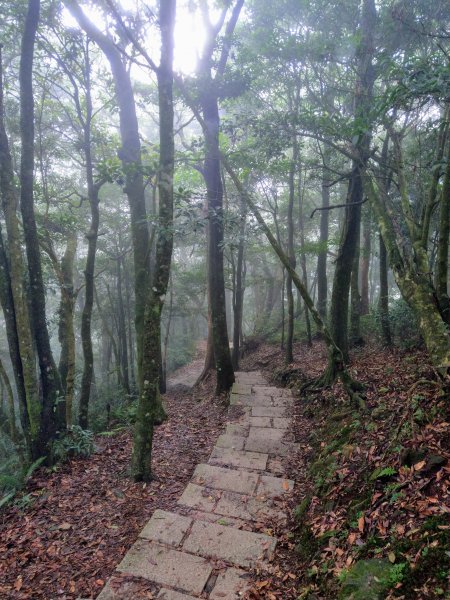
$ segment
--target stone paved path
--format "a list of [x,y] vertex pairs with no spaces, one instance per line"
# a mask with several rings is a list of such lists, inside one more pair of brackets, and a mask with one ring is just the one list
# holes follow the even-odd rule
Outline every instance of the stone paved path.
[[[280,499],[292,490],[294,482],[283,478],[281,458],[292,450],[292,445],[284,439],[290,420],[290,407],[293,401],[290,392],[269,386],[259,372],[239,372],[232,390],[228,421],[225,432],[219,437],[207,464],[199,464],[179,501],[176,513],[157,510],[141,532],[138,539],[117,567],[116,575],[127,574],[142,578],[155,584],[159,590],[156,596],[159,600],[192,600],[196,598],[208,598],[212,600],[233,600],[242,597],[251,580],[248,569],[256,567],[262,571],[267,567],[278,541],[264,528],[265,522],[285,519]],[[100,594],[97,600],[131,600],[136,597],[127,587],[126,581],[118,585],[111,579]]]

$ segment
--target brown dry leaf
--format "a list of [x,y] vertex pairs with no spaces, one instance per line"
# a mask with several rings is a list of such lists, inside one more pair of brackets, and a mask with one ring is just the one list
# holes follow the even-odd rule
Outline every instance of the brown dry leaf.
[[70,523],[66,522],[65,522],[60,525],[59,524],[59,529],[62,530],[68,530],[72,528],[72,525]]
[[289,486],[288,481],[284,480],[283,480],[282,486],[285,491],[288,491],[289,490]]
[[23,580],[22,576],[17,577],[17,578],[15,582],[14,587],[16,591],[20,591],[20,588],[21,590],[23,584]]
[[361,533],[364,531],[365,524],[365,520],[364,516],[361,516],[358,520],[358,528]]
[[420,471],[425,466],[426,462],[427,461],[423,460],[414,465],[413,468],[416,471]]

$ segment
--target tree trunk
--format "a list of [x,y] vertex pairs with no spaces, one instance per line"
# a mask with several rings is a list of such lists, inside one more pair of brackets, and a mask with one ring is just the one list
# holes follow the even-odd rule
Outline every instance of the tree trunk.
[[[320,214],[320,237],[319,239],[320,245],[317,262],[317,295],[318,293],[317,303],[318,311],[324,321],[327,315],[327,302],[328,292],[327,269],[327,258],[329,230],[329,209],[330,198],[329,175],[325,161],[322,171],[322,207],[323,209]],[[324,153],[324,161],[327,154]]]
[[447,285],[448,277],[448,259],[449,245],[450,223],[450,143],[448,143],[447,163],[445,172],[440,201],[439,228],[439,234],[437,256],[436,281],[436,289],[440,310],[445,322],[450,326],[450,302]]
[[363,197],[362,177],[368,159],[371,135],[371,125],[368,121],[375,77],[375,72],[372,62],[374,50],[374,36],[377,16],[374,0],[364,0],[362,8],[361,27],[360,33],[361,37],[357,51],[357,76],[354,95],[354,104],[355,128],[357,132],[357,140],[353,147],[356,157],[352,162],[352,166],[347,197],[347,203],[338,256],[336,260],[330,311],[330,326],[333,339],[344,355],[344,360],[348,361],[348,303],[353,263],[359,236],[359,231],[361,211],[361,204]]
[[123,388],[127,395],[130,395],[129,370],[128,359],[127,335],[126,330],[125,313],[122,289],[123,288],[122,281],[122,259],[120,256],[117,260],[117,289],[118,311],[118,328],[119,350],[120,359],[121,377]]
[[[134,267],[135,309],[135,322],[139,389],[140,397],[147,397],[147,391],[142,388],[144,382],[143,347],[145,337],[154,335],[154,331],[150,323],[151,331],[147,331],[144,326],[145,312],[150,291],[149,267],[150,263],[150,239],[147,221],[141,153],[141,147],[134,95],[129,72],[122,60],[122,55],[116,47],[113,40],[106,36],[89,21],[75,0],[65,0],[65,3],[87,35],[97,43],[109,61],[114,81],[116,98],[119,108],[119,121],[122,146],[119,153],[125,176],[125,190],[130,208]],[[158,378],[159,376],[159,361],[160,351],[153,359],[158,366]],[[164,412],[160,403],[159,413]],[[147,344],[147,351],[151,348]],[[171,1],[166,5],[171,6]],[[166,6],[164,1],[162,8]],[[156,401],[159,402],[159,394]]]
[[[25,438],[27,450],[31,449],[29,437],[30,424],[27,409],[26,391],[24,384],[24,377],[21,357],[19,349],[19,343],[14,302],[11,280],[9,260],[5,250],[4,242],[2,233],[0,228],[0,301],[3,311],[10,358],[13,370],[19,405],[20,420]],[[3,171],[3,153],[1,131],[0,132],[0,171]],[[3,178],[0,174],[0,188],[3,193]]]
[[[295,269],[296,263],[294,244],[294,219],[293,215],[296,189],[295,182],[295,177],[298,160],[298,145],[297,140],[294,135],[293,144],[293,156],[290,163],[288,183],[289,187],[289,192],[287,218],[288,239],[287,242],[287,251],[292,268]],[[292,279],[287,272],[286,280],[287,316],[288,316],[285,349],[285,362],[288,364],[293,362],[294,317],[294,301]]]
[[[16,417],[15,410],[14,397],[10,381],[7,373],[0,358],[0,378],[6,391],[8,408],[8,417],[9,431],[11,439],[15,445],[19,445],[19,435],[16,424]],[[3,388],[2,390],[2,396],[3,394]]]
[[[9,343],[14,342],[10,347],[14,369],[20,381],[23,375],[23,388],[25,395],[27,417],[22,417],[22,424],[26,426],[25,434],[30,440],[30,454],[33,459],[41,457],[40,439],[41,405],[39,397],[39,388],[36,373],[36,360],[30,324],[28,305],[23,284],[23,274],[26,270],[22,253],[22,241],[17,214],[17,195],[14,183],[14,174],[8,140],[6,133],[4,118],[3,75],[0,71],[0,182],[5,223],[7,233],[10,268],[11,298],[7,298],[8,308],[12,308],[9,303],[12,298],[14,306],[14,318],[16,330],[16,337],[10,330]],[[7,321],[12,328],[12,315]],[[6,264],[2,264],[4,276]],[[17,350],[20,357],[20,365],[17,354]],[[17,338],[17,347],[14,345]]]
[[231,359],[226,318],[223,254],[224,225],[223,214],[223,189],[220,169],[219,146],[219,115],[217,97],[209,93],[204,93],[201,102],[202,110],[207,129],[204,133],[206,150],[204,168],[204,177],[207,191],[208,205],[208,277],[211,311],[212,335],[217,379],[216,386],[216,394],[229,390],[234,381],[234,374]]
[[370,212],[367,211],[363,220],[363,232],[360,262],[361,297],[360,308],[360,314],[363,315],[369,314],[369,271],[371,251],[371,223]]
[[360,329],[361,297],[359,289],[359,274],[360,252],[360,223],[359,223],[357,240],[356,244],[351,277],[351,305],[350,328],[350,340],[352,345],[357,345],[362,343]]
[[246,217],[245,206],[241,198],[241,211],[240,218],[239,239],[235,277],[235,282],[233,300],[233,339],[232,362],[234,370],[239,370],[240,344],[242,337],[242,327],[243,309],[244,291],[245,287],[244,278],[244,262],[245,240],[245,231]]
[[173,38],[175,19],[175,0],[167,0],[160,5],[159,18],[161,33],[161,58],[157,76],[158,85],[160,150],[158,182],[159,202],[159,226],[156,244],[155,264],[145,312],[144,326],[146,334],[143,339],[140,390],[133,442],[132,470],[135,481],[148,480],[151,476],[151,461],[153,428],[161,419],[161,403],[159,395],[159,381],[161,357],[161,314],[169,283],[173,242],[173,186],[174,164],[174,134],[173,127],[174,119],[173,96],[173,54],[174,42]]
[[434,366],[443,374],[447,373],[450,363],[450,352],[448,326],[444,322],[436,304],[434,290],[430,282],[428,273],[422,269],[420,262],[424,260],[418,257],[418,262],[413,260],[405,261],[399,249],[397,242],[398,237],[383,201],[376,192],[372,181],[367,177],[366,182],[366,188],[377,218],[382,236],[388,253],[389,263],[403,298],[412,309],[417,319],[420,331]]
[[388,268],[386,247],[384,243],[382,235],[380,233],[379,238],[380,284],[379,309],[382,335],[384,344],[388,347],[392,345],[392,339],[389,318],[389,299],[388,276]]
[[65,426],[65,408],[63,400],[63,392],[57,368],[52,354],[46,318],[45,291],[42,273],[39,241],[35,217],[33,189],[34,183],[34,106],[32,76],[35,38],[39,20],[40,0],[29,0],[23,35],[19,73],[20,89],[20,121],[21,143],[20,184],[20,202],[28,267],[30,298],[32,317],[31,322],[39,363],[42,388],[42,408],[39,439],[39,454],[43,455],[49,452],[48,444],[56,437],[58,431]]
[[58,333],[61,350],[58,369],[65,398],[66,418],[67,427],[70,427],[73,423],[73,403],[75,384],[75,372],[76,348],[74,326],[74,311],[75,303],[73,273],[73,269],[77,246],[77,233],[73,232],[68,235],[65,253],[61,261],[60,272],[61,270],[61,294],[59,312],[59,320]]

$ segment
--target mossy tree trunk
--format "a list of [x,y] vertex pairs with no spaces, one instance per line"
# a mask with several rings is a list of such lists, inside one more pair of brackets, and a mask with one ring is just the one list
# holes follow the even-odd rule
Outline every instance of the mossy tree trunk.
[[392,346],[392,340],[389,316],[389,297],[388,274],[388,264],[386,247],[381,234],[379,234],[379,244],[380,280],[379,309],[383,341],[386,346]]
[[134,433],[132,466],[133,476],[136,481],[148,480],[151,476],[151,460],[153,428],[161,417],[159,392],[159,380],[161,363],[161,315],[169,283],[173,242],[173,186],[174,164],[174,133],[173,128],[174,118],[173,95],[173,60],[175,13],[176,0],[167,0],[160,5],[159,20],[161,32],[161,57],[157,75],[158,86],[160,151],[158,181],[159,207],[159,219],[154,270],[145,312],[144,326],[146,331],[142,351],[143,357],[137,415]]
[[245,203],[241,199],[240,204],[240,215],[239,238],[235,271],[233,295],[233,338],[232,361],[234,370],[239,370],[240,348],[242,337],[242,330],[243,308],[245,285],[245,262],[244,258],[245,250],[245,239],[246,217]]
[[32,313],[31,324],[39,364],[42,389],[42,403],[38,447],[37,451],[40,456],[49,453],[49,443],[65,425],[65,414],[64,397],[58,370],[53,357],[46,318],[45,289],[43,280],[39,242],[34,207],[34,120],[33,73],[34,48],[40,12],[40,0],[29,0],[22,40],[19,74],[20,90],[20,123],[21,145],[20,178],[20,204],[28,269],[30,305]]
[[[26,427],[25,434],[29,441],[29,451],[32,458],[37,458],[41,455],[39,442],[41,415],[41,406],[39,396],[39,387],[36,372],[36,358],[34,350],[33,337],[31,331],[27,299],[23,283],[23,277],[26,269],[24,258],[22,254],[22,238],[17,213],[18,199],[10,150],[5,127],[5,117],[3,87],[3,74],[0,70],[0,182],[3,208],[7,237],[9,261],[9,275],[5,274],[6,264],[2,264],[3,275],[6,280],[6,293],[9,294],[9,284],[12,296],[6,298],[8,310],[14,310],[14,317],[9,313],[7,321],[10,333],[8,338],[13,366],[21,387],[23,382],[23,388],[26,406],[26,415],[22,419],[22,424]],[[10,331],[14,325],[15,335]]]
[[328,279],[327,278],[327,258],[328,248],[329,226],[329,212],[328,208],[330,203],[330,181],[327,162],[328,153],[325,148],[324,155],[324,164],[322,170],[322,184],[321,188],[322,194],[322,209],[320,219],[320,245],[317,262],[317,305],[319,313],[322,319],[325,320],[327,315]]
[[447,145],[447,161],[441,193],[440,201],[439,224],[439,233],[436,270],[436,283],[435,283],[439,306],[444,321],[450,326],[450,301],[448,293],[448,261],[449,245],[450,223],[450,141]]
[[359,238],[359,232],[361,216],[361,203],[363,199],[363,189],[362,178],[369,156],[369,150],[371,137],[370,108],[375,77],[375,71],[372,62],[375,49],[374,44],[374,38],[377,16],[374,0],[364,0],[362,5],[360,35],[360,41],[356,52],[357,60],[357,73],[354,96],[354,120],[356,141],[353,145],[354,156],[347,195],[347,203],[339,250],[336,262],[332,293],[330,312],[330,326],[333,338],[343,353],[344,359],[348,361],[348,311],[350,286],[355,254]]
[[[412,247],[413,256],[404,257],[398,245],[399,236],[393,225],[386,202],[388,200],[377,193],[372,179],[366,177],[366,189],[376,216],[387,251],[390,266],[403,298],[411,308],[417,319],[420,331],[434,366],[443,374],[447,373],[450,366],[450,344],[448,327],[444,321],[437,305],[435,293],[427,267],[423,269],[424,264],[427,265],[426,256],[424,249],[420,242],[420,236],[413,221],[410,226],[415,235]],[[400,177],[401,182],[400,186],[403,196],[403,209],[410,217],[410,209],[405,205],[408,200],[405,188],[406,183],[404,178]],[[399,165],[401,174],[402,165],[400,161]]]
[[[151,246],[145,202],[141,149],[135,101],[129,72],[113,40],[104,34],[92,24],[74,0],[65,0],[66,5],[90,38],[96,42],[109,61],[114,81],[115,94],[119,110],[119,123],[122,146],[119,153],[125,177],[124,191],[127,196],[130,209],[134,267],[135,321],[139,391],[141,397],[143,390],[143,346],[145,337],[153,335],[153,331],[147,331],[145,327],[146,307],[150,292],[150,258]],[[158,395],[157,400],[159,404],[158,411],[161,417],[164,412]],[[158,378],[160,351],[154,359],[158,367]]]

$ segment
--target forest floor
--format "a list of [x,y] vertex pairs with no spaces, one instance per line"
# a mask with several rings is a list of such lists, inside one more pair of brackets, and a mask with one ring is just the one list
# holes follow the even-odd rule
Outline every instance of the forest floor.
[[0,599],[21,600],[95,598],[142,528],[156,509],[172,510],[189,480],[196,465],[207,460],[225,419],[226,409],[222,399],[214,398],[212,383],[207,384],[201,389],[193,393],[183,386],[172,385],[164,399],[169,419],[155,431],[153,458],[153,472],[155,479],[148,484],[133,483],[128,474],[131,452],[131,437],[129,429],[112,436],[96,436],[96,452],[88,459],[74,459],[55,468],[53,472],[43,469],[38,470],[29,482],[23,495],[0,513]]
[[[290,505],[290,517],[287,526],[274,532],[280,540],[271,572],[261,577],[249,596],[253,599],[311,600],[351,598],[355,600],[401,599],[410,600],[449,598],[450,550],[450,434],[449,395],[443,393],[425,353],[419,350],[384,349],[374,345],[367,345],[352,352],[351,374],[364,384],[367,410],[351,407],[340,384],[316,394],[298,394],[291,434],[301,447],[285,467],[288,476],[296,479],[295,493]],[[242,360],[241,370],[259,369],[276,385],[284,384],[298,391],[304,381],[321,373],[326,363],[326,354],[323,345],[315,341],[312,349],[300,343],[295,346],[295,362],[286,367],[282,351],[272,345],[262,344]]]
[[[368,345],[352,353],[352,374],[366,385],[367,410],[352,408],[339,384],[318,394],[298,397],[291,433],[301,449],[286,460],[286,474],[297,482],[290,506],[287,526],[275,526],[273,533],[280,539],[270,571],[256,575],[256,583],[248,596],[253,600],[333,600],[358,592],[354,597],[368,600],[381,598],[428,599],[446,597],[449,556],[449,405],[423,352],[390,350]],[[156,430],[153,462],[156,479],[147,485],[132,483],[128,476],[131,447],[130,433],[125,429],[113,437],[97,436],[97,451],[88,459],[73,459],[51,472],[42,468],[34,474],[22,496],[0,513],[0,598],[19,600],[94,598],[156,508],[172,511],[197,464],[206,460],[227,417],[223,400],[213,398],[212,381],[194,393],[176,385],[165,395],[169,420]],[[325,350],[317,341],[312,349],[297,343],[294,363],[285,369],[282,352],[276,346],[263,344],[243,359],[241,370],[261,370],[278,385],[287,383],[296,393],[298,382],[321,373],[325,363]]]

